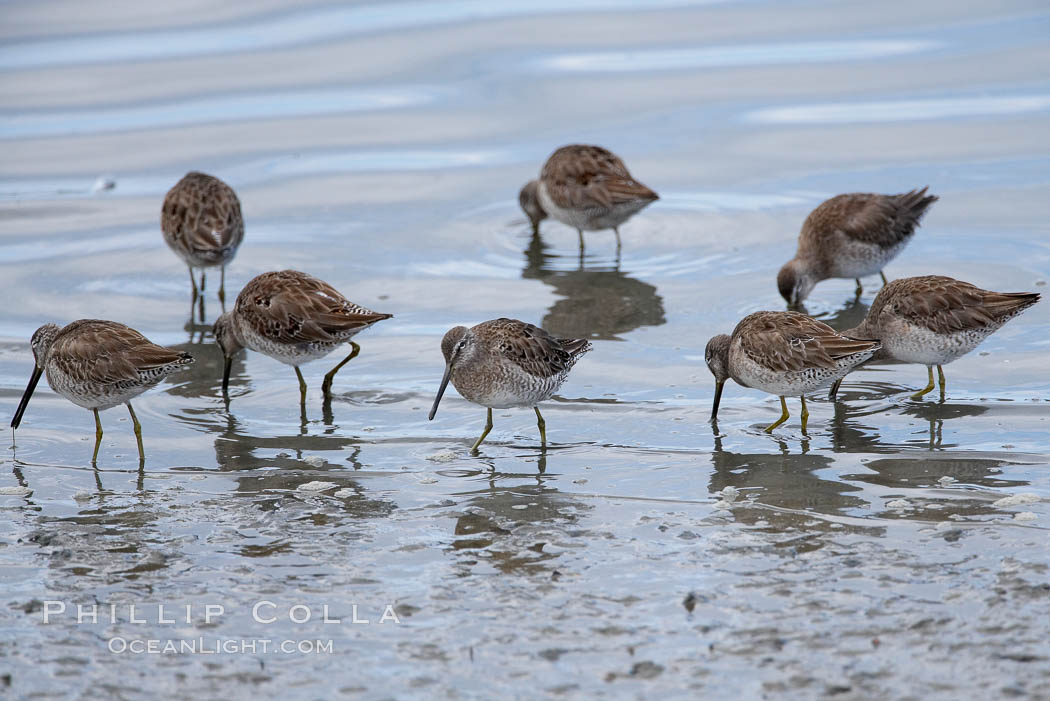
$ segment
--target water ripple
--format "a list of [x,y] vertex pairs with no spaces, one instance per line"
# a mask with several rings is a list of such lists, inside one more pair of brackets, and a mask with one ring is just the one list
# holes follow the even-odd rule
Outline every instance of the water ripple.
[[542,71],[581,72],[637,72],[712,67],[775,65],[787,63],[814,63],[881,58],[926,52],[942,47],[943,42],[928,40],[898,40],[821,41],[790,43],[737,45],[697,48],[662,49],[642,49],[564,54],[533,60],[533,67]]
[[428,0],[418,0],[413,2],[383,3],[345,7],[323,7],[229,23],[180,29],[98,34],[12,43],[0,48],[0,70],[8,70],[91,63],[127,62],[278,49],[354,36],[410,28],[537,15],[586,12],[595,13],[717,4],[725,0],[650,0],[641,7],[633,0],[579,0],[569,3],[558,0],[463,0],[439,3]]
[[1018,115],[1050,111],[1050,94],[1020,95],[889,100],[842,103],[828,103],[757,109],[744,115],[744,122],[780,124],[833,124],[924,121],[955,118]]
[[0,113],[0,139],[12,139],[162,128],[211,123],[241,122],[247,120],[340,114],[352,112],[389,109],[431,103],[445,92],[436,88],[403,86],[398,88],[367,89],[335,88],[278,92],[215,95],[146,104],[86,109]]

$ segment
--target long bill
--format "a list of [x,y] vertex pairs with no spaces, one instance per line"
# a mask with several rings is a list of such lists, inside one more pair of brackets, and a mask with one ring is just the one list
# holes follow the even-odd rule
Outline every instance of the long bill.
[[19,427],[21,420],[43,372],[40,367],[34,367],[31,377],[11,422],[11,427],[16,430]]
[[711,418],[711,420],[716,420],[721,397],[725,382],[725,380],[720,381],[716,380],[716,385]]
[[226,394],[228,390],[229,379],[232,366],[232,357],[225,357],[222,385],[222,390],[223,394]]
[[428,417],[428,420],[433,420],[436,414],[440,402],[450,380],[452,369],[451,363],[447,363],[438,391],[431,410]]

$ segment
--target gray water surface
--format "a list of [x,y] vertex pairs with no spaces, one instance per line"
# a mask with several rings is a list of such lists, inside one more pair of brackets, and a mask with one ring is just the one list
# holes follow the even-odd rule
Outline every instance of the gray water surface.
[[[0,6],[0,410],[12,414],[33,366],[28,340],[37,325],[93,316],[117,320],[197,357],[196,365],[135,401],[149,459],[141,471],[126,411],[106,411],[98,469],[91,468],[92,416],[41,386],[0,466],[0,690],[16,698],[945,698],[1050,698],[1050,305],[1044,300],[947,369],[947,398],[908,399],[926,380],[922,366],[870,366],[847,378],[837,405],[815,398],[806,435],[796,415],[771,436],[760,430],[780,414],[777,398],[729,384],[716,427],[708,422],[714,383],[703,362],[704,343],[754,310],[783,308],[774,281],[809,210],[839,191],[899,192],[926,185],[940,196],[889,277],[941,273],[1001,291],[1043,291],[1050,276],[1050,13],[1042,2],[468,2],[76,2],[20,1]],[[189,169],[213,172],[238,190],[247,223],[245,242],[226,279],[231,295],[264,270],[298,268],[327,280],[356,302],[396,316],[357,337],[363,352],[337,375],[334,402],[324,407],[319,382],[338,356],[303,367],[311,389],[304,418],[292,369],[253,352],[234,361],[229,409],[220,398],[222,360],[210,334],[218,275],[209,275],[204,325],[192,319],[185,268],[161,241],[158,220],[162,195]],[[550,444],[542,451],[531,410],[495,411],[495,427],[478,456],[468,454],[486,413],[449,391],[434,422],[425,419],[444,366],[438,343],[448,327],[511,315],[595,344],[544,412]],[[615,150],[662,199],[624,226],[620,255],[609,232],[590,233],[581,259],[574,231],[547,220],[536,238],[517,207],[517,191],[558,144],[599,143]],[[856,301],[851,280],[821,282],[808,311],[842,329],[858,323],[879,287],[872,278]],[[207,651],[136,653],[120,644],[195,640]],[[292,652],[262,650],[260,640],[293,641]],[[318,493],[299,488],[315,480],[334,485]],[[77,604],[99,613],[77,621]]]

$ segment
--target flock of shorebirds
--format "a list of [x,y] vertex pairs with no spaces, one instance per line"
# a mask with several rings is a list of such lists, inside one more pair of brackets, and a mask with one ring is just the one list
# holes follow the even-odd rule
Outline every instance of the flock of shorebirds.
[[[882,269],[906,247],[927,208],[938,199],[924,189],[893,195],[852,193],[836,196],[819,205],[802,224],[796,256],[779,271],[776,284],[790,308],[800,305],[819,281],[830,278],[856,279],[858,295],[863,277],[880,274],[884,283],[861,325],[843,333],[798,311],[761,311],[743,318],[730,335],[717,335],[706,344],[705,360],[716,382],[712,416],[715,420],[726,380],[779,396],[783,415],[765,430],[770,432],[789,418],[785,397],[801,396],[803,432],[808,421],[805,396],[828,386],[833,400],[844,376],[868,360],[887,358],[926,365],[930,382],[912,397],[918,399],[935,388],[933,368],[937,366],[942,399],[946,388],[942,366],[968,353],[1001,326],[1039,300],[1039,294],[992,292],[949,277],[933,275],[887,281]],[[353,336],[390,316],[353,303],[323,281],[302,272],[287,270],[260,274],[243,287],[231,311],[223,313],[214,323],[214,337],[225,358],[222,388],[226,397],[232,357],[246,347],[294,367],[298,379],[301,404],[305,406],[307,387],[299,366],[349,343],[352,351],[325,375],[321,391],[329,401],[335,374],[361,351]],[[61,327],[46,323],[31,336],[35,369],[10,425],[17,429],[42,373],[55,392],[95,414],[96,438],[92,462],[96,461],[102,434],[99,411],[126,403],[133,423],[141,462],[144,458],[140,426],[130,400],[194,361],[190,354],[155,345],[135,330],[119,322],[85,319]],[[492,428],[492,409],[533,407],[543,445],[546,441],[545,424],[538,406],[561,387],[575,363],[593,347],[586,339],[557,338],[530,323],[502,318],[449,330],[440,343],[446,366],[429,417],[433,419],[449,381],[465,399],[487,408],[487,423],[470,451],[475,452]],[[577,229],[582,250],[584,231],[612,229],[620,246],[619,226],[659,197],[654,191],[634,179],[620,158],[599,146],[571,145],[558,148],[544,164],[539,177],[522,187],[518,199],[535,232],[547,216]],[[239,200],[231,187],[211,175],[191,171],[165,195],[160,223],[165,241],[189,267],[193,304],[204,291],[206,268],[220,267],[219,297],[225,307],[225,267],[233,260],[245,233]]]

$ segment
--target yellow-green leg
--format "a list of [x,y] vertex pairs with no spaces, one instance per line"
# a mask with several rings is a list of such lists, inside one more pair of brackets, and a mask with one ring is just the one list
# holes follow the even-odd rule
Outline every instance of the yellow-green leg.
[[101,440],[103,435],[98,409],[93,409],[96,426],[96,441],[92,458],[92,465],[96,463]]
[[945,399],[946,383],[945,377],[943,371],[942,365],[937,365],[938,376],[940,387],[940,398],[942,401]]
[[225,293],[224,289],[225,281],[225,267],[224,263],[221,267],[220,280],[220,287],[218,293],[218,297],[223,308],[225,312],[224,303],[225,305]]
[[129,401],[126,404],[133,423],[133,429],[137,440],[137,444],[140,460],[141,461],[145,460],[142,438],[141,426],[134,411]]
[[541,438],[541,444],[545,446],[547,441],[546,442],[545,425],[546,427],[545,421],[540,412],[538,407],[534,407],[535,412],[537,417],[537,422]]
[[801,405],[802,409],[801,414],[801,427],[803,432],[806,432],[808,418],[809,414],[805,398],[804,396],[801,396]]
[[923,389],[913,394],[911,398],[915,400],[919,400],[925,395],[930,392],[935,388],[935,384],[933,372],[933,365],[927,366],[928,372],[928,385]]
[[301,398],[301,405],[305,406],[306,397],[307,391],[307,385],[303,376],[298,366],[294,367],[299,383]]
[[880,275],[884,286],[888,284],[888,280],[885,275],[884,271],[880,271]]
[[581,252],[584,248],[584,239],[582,231],[582,229],[577,229],[578,233],[579,245]]
[[840,378],[833,383],[829,391],[829,400],[833,401],[837,399],[837,394],[844,378]]
[[191,304],[196,303],[199,294],[194,275],[192,267],[188,267],[189,272],[191,280],[192,295]]
[[487,421],[484,429],[482,433],[474,444],[471,449],[471,453],[477,452],[478,448],[489,433],[493,427],[492,408],[487,408]]
[[335,374],[348,362],[359,354],[360,350],[360,346],[354,342],[351,341],[352,350],[350,354],[334,367],[330,372],[326,374],[322,386],[323,394],[326,399],[331,396],[331,389]]
[[785,397],[781,395],[780,400],[782,407],[782,414],[780,418],[765,429],[765,432],[770,433],[777,427],[784,423],[789,418],[789,414],[786,403]]
[[856,285],[855,293],[858,297],[862,295],[863,289],[861,281],[859,278],[855,279]]
[[616,247],[618,251],[621,249],[621,240],[619,232],[617,227],[613,227],[614,232],[616,239]]

